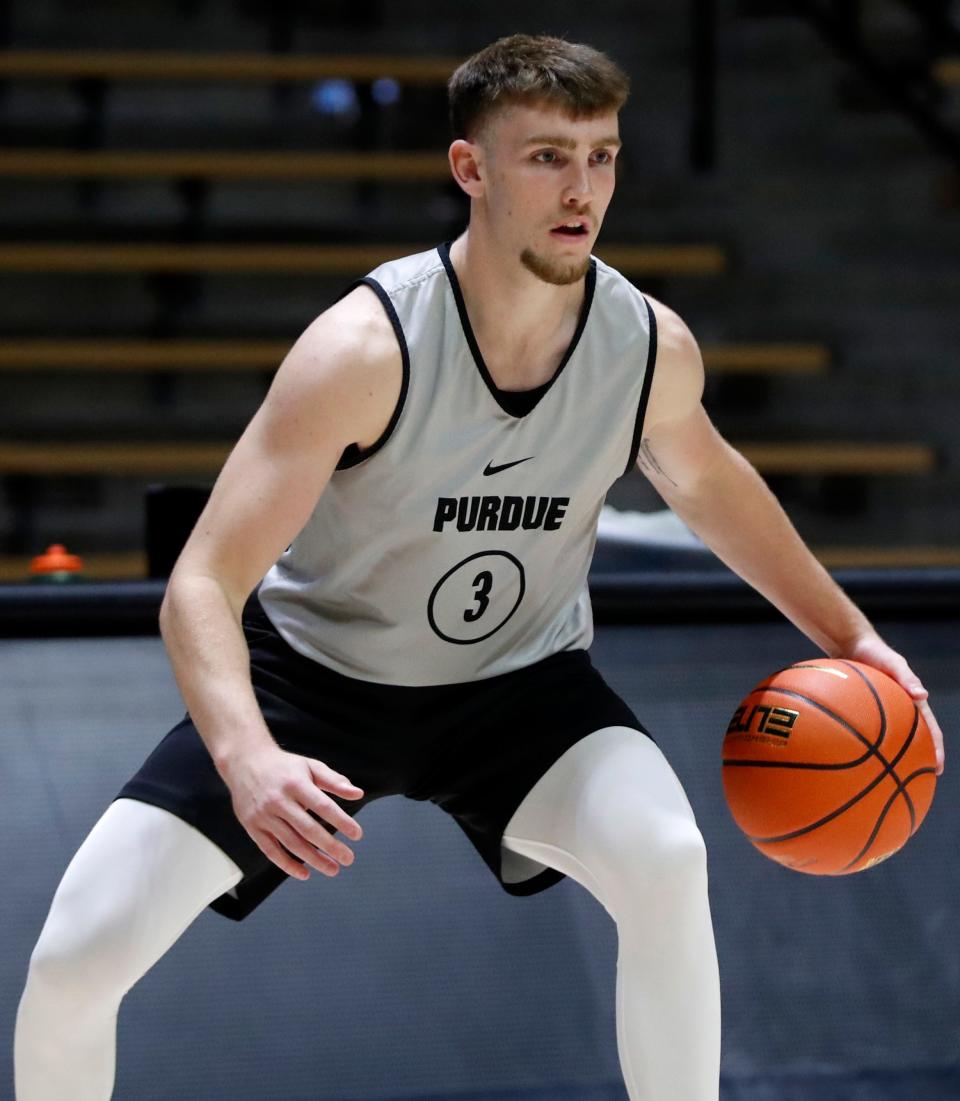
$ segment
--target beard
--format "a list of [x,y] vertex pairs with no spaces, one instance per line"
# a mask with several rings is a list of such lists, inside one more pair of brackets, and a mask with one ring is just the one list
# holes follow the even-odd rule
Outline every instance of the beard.
[[521,263],[536,277],[549,284],[560,286],[566,286],[577,282],[585,277],[589,269],[590,263],[589,255],[579,262],[561,262],[549,260],[535,253],[530,248],[525,248],[520,255]]

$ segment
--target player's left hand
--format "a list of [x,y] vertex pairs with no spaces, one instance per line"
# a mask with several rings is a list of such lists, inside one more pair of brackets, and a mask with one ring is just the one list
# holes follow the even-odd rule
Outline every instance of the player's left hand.
[[887,674],[904,688],[916,703],[931,733],[935,749],[937,766],[936,775],[942,775],[944,767],[944,745],[942,731],[928,703],[928,694],[917,675],[912,671],[905,658],[891,648],[878,635],[868,635],[858,640],[847,653],[834,656],[844,656],[871,666]]

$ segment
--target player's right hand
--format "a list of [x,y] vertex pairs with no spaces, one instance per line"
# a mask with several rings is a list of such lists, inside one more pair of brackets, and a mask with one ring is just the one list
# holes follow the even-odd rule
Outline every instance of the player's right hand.
[[355,860],[352,850],[334,837],[326,823],[355,841],[363,837],[360,825],[324,792],[329,791],[344,799],[361,799],[364,793],[346,778],[320,761],[288,752],[278,747],[259,749],[231,762],[229,770],[223,777],[231,793],[234,813],[261,851],[283,871],[294,878],[307,880],[310,871],[291,857],[296,856],[306,864],[329,876],[337,875],[341,864],[347,866]]

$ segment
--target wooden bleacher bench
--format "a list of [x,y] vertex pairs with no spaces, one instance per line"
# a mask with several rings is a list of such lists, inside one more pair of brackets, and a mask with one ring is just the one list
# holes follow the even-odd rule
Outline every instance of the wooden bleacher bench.
[[[814,547],[812,551],[817,559],[829,569],[848,568],[888,568],[951,567],[960,566],[960,547],[930,546],[895,547],[843,546]],[[82,553],[84,565],[82,576],[83,580],[104,580],[141,579],[147,577],[147,556],[145,552],[133,550],[108,553]],[[28,579],[31,556],[0,556],[0,583],[24,582]]]
[[865,475],[886,474],[924,474],[933,472],[937,467],[936,453],[931,447],[921,444],[873,444],[816,442],[812,443],[731,443],[763,474]]
[[[112,272],[139,271],[196,272],[203,271],[353,275],[362,274],[387,260],[430,248],[430,244],[399,244],[343,246],[267,244],[247,245],[217,244],[190,245],[116,244],[0,244],[0,272]],[[610,245],[598,248],[597,255],[627,275],[715,275],[726,269],[726,255],[717,245]]]
[[[0,475],[18,474],[41,475],[102,475],[106,476],[180,474],[216,475],[233,445],[227,442],[60,443],[0,442]],[[730,442],[763,474],[861,475],[890,474],[913,475],[929,473],[937,468],[936,454],[931,447],[920,444],[796,443]]]
[[943,86],[960,86],[960,56],[952,58],[944,58],[934,63],[932,69],[935,80]]
[[713,373],[802,374],[824,374],[830,369],[831,351],[827,346],[813,343],[795,344],[790,343],[732,344],[702,345],[701,350],[705,366]]
[[949,567],[960,566],[960,547],[932,546],[892,547],[838,547],[815,548],[814,552],[819,561],[828,569],[845,568],[901,568],[924,567]]
[[94,442],[72,443],[16,443],[0,442],[0,475],[21,474],[51,476],[78,475],[124,476],[135,475],[172,475],[185,474],[215,476],[222,466],[233,444],[228,443],[161,442],[157,443],[104,443]]
[[452,179],[445,151],[397,152],[296,152],[267,150],[250,152],[158,152],[35,150],[0,150],[0,177],[132,180],[159,178],[182,178],[345,181],[378,180],[389,182],[446,181]]
[[[109,338],[41,339],[10,339],[0,342],[0,369],[28,370],[207,371],[273,370],[279,365],[293,343],[293,334],[290,340],[213,340],[183,339],[160,341]],[[702,351],[706,367],[713,373],[811,374],[826,372],[830,363],[830,349],[818,344],[743,344],[704,344]]]
[[64,369],[122,371],[144,371],[271,370],[277,367],[290,349],[297,334],[291,334],[290,340],[221,340],[173,339],[165,341],[109,338],[41,339],[8,339],[0,342],[0,370],[57,370]]
[[0,78],[47,80],[102,79],[120,81],[291,82],[338,78],[368,81],[386,77],[417,85],[443,85],[459,63],[459,59],[446,56],[356,55],[282,55],[254,53],[224,53],[210,54],[158,51],[119,52],[103,51],[54,51],[13,50],[0,52]]

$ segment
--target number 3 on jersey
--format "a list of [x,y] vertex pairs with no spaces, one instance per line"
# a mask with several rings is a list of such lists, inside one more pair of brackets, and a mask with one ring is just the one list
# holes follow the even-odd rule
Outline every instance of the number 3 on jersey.
[[499,631],[517,610],[525,592],[525,577],[523,567],[519,560],[506,551],[492,550],[475,553],[452,567],[438,580],[429,597],[427,612],[430,625],[435,634],[447,643],[467,645],[483,641]]
[[475,607],[466,609],[463,614],[464,620],[468,622],[472,622],[480,618],[484,613],[489,605],[489,596],[493,583],[493,574],[488,570],[482,570],[474,580],[474,596],[477,603]]

